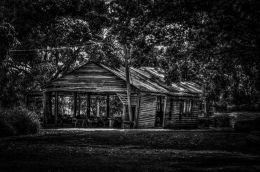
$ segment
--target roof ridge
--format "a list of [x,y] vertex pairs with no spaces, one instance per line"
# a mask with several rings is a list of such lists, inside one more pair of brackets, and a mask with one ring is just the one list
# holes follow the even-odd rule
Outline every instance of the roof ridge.
[[[172,82],[171,85],[168,86],[162,78],[165,76],[163,72],[157,71],[162,69],[157,69],[153,67],[144,67],[136,68],[132,66],[129,68],[130,72],[130,85],[135,89],[145,92],[150,92],[166,94],[175,94],[173,95],[185,94],[196,95],[201,93],[200,88],[190,82],[187,82],[187,84],[183,83],[180,84]],[[59,81],[59,80],[67,75],[74,74],[72,73],[88,65],[89,64],[94,64],[106,70],[111,73],[119,79],[124,81],[125,82],[126,82],[126,78],[125,67],[122,65],[118,66],[120,67],[113,68],[106,65],[100,62],[97,62],[90,60],[88,61],[82,65],[77,67],[59,78],[53,80],[44,87],[42,88],[45,88],[51,84],[52,82]]]

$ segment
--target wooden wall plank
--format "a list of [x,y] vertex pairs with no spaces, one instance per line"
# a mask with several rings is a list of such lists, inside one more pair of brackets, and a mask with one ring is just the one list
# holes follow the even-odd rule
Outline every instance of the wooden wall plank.
[[119,92],[126,91],[126,83],[125,81],[109,71],[93,63],[89,63],[83,67],[68,74],[61,78],[54,81],[47,88],[46,86],[46,90],[58,91],[65,90],[86,90],[89,92],[97,92],[95,91],[102,92]]
[[[189,98],[193,101],[192,110],[191,114],[189,115],[180,114],[180,105],[181,101],[179,100],[183,100],[183,98],[169,97],[167,97],[166,107],[165,116],[165,127],[168,128],[176,128],[195,127],[197,126],[199,109],[199,100],[194,98]],[[171,106],[170,105],[170,99],[174,100],[173,101],[173,105]],[[172,108],[171,110],[170,107]]]
[[140,128],[153,128],[155,125],[156,106],[156,97],[155,95],[143,94],[141,95],[140,104],[140,111],[139,113],[137,127]]

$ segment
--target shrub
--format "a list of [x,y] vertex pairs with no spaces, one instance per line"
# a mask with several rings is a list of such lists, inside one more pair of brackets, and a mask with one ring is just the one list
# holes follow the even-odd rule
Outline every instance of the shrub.
[[198,128],[208,128],[210,126],[211,122],[210,118],[202,117],[204,118],[198,118]]
[[3,125],[10,126],[14,129],[16,134],[18,135],[25,134],[33,134],[38,132],[40,128],[40,122],[38,117],[35,113],[23,108],[17,108],[15,109],[6,111],[1,113],[1,115],[5,122],[3,122]]
[[12,111],[12,124],[15,129],[18,135],[19,134],[34,134],[38,132],[40,128],[40,122],[37,116],[34,112],[29,111],[25,109],[16,109]]
[[16,131],[15,133],[15,130],[12,125],[11,125],[2,117],[0,117],[0,137],[3,137],[15,135]]
[[257,118],[253,120],[244,120],[238,121],[236,122],[234,127],[236,131],[241,132],[259,131],[260,131],[260,118]]
[[181,129],[197,129],[198,127],[198,123],[188,123],[184,121],[178,123],[170,122],[169,122],[165,124],[165,128],[180,130]]
[[113,127],[117,128],[121,128],[122,123],[122,119],[118,117],[116,117],[114,118]]
[[216,103],[215,106],[215,110],[218,112],[226,112],[228,108],[229,107],[231,106],[228,106],[227,102],[223,101],[220,101]]
[[231,119],[229,115],[230,114],[218,114],[212,117],[214,127],[231,127]]
[[260,108],[260,104],[258,103],[254,103],[256,104],[249,104],[233,105],[229,105],[227,106],[227,110],[228,112],[243,111],[259,112]]

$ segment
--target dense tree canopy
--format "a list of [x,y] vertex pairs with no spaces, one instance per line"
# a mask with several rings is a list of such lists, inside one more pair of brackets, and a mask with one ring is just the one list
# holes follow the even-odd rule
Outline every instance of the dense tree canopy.
[[[259,102],[259,79],[260,30],[259,9],[260,5],[257,0],[234,0],[230,1],[220,0],[193,0],[189,1],[181,0],[172,1],[162,0],[129,0],[125,1],[117,0],[83,0],[79,1],[73,0],[15,0],[4,3],[1,8],[0,22],[1,79],[0,97],[3,105],[17,102],[25,92],[41,88],[41,86],[89,60],[100,61],[114,67],[122,63],[124,59],[122,48],[123,44],[129,49],[131,65],[138,67],[143,66],[153,66],[165,69],[167,83],[190,80],[201,84],[205,90],[206,98],[219,104],[250,104]],[[11,49],[24,50],[32,49],[30,51],[10,51]],[[12,97],[9,101],[6,97]]]

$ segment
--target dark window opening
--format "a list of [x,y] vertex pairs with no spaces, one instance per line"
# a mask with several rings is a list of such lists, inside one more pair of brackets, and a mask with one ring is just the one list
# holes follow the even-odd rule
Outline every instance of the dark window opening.
[[[132,118],[133,122],[135,120],[136,112],[136,106],[135,105],[131,105]],[[126,121],[131,120],[129,118],[128,109],[128,105],[125,105],[125,115]]]
[[180,102],[180,111],[179,118],[181,121],[182,116],[188,116],[192,114],[192,110],[193,102],[192,100],[183,100],[181,101]]
[[157,96],[156,111],[156,115],[155,126],[159,126],[158,127],[162,126],[163,122],[164,107],[165,97],[163,96]]

